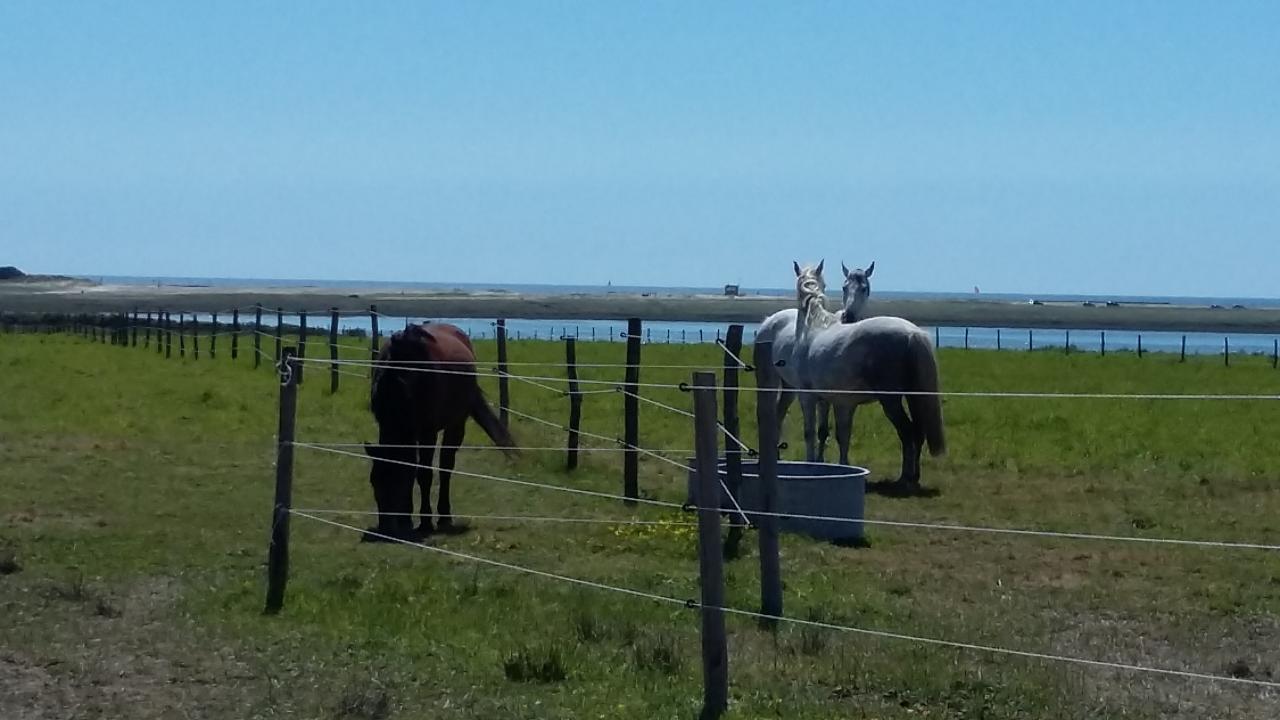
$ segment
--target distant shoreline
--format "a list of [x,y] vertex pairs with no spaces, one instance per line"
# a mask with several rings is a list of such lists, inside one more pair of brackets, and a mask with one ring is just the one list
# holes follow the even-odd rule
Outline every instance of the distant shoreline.
[[[720,295],[662,294],[517,293],[508,291],[440,291],[378,287],[244,287],[106,284],[74,280],[43,281],[22,280],[0,282],[0,313],[100,313],[146,311],[229,313],[233,307],[249,313],[258,302],[270,311],[325,313],[332,307],[347,313],[367,311],[372,303],[386,315],[419,317],[622,320],[635,316],[648,321],[754,323],[793,303],[789,298],[772,296],[725,297]],[[1280,333],[1280,308],[1228,308],[1132,303],[1085,305],[1050,301],[1039,304],[993,300],[930,300],[878,299],[873,294],[869,309],[872,315],[897,315],[923,326],[1135,330],[1239,333]],[[833,309],[839,305],[838,295],[828,303]]]

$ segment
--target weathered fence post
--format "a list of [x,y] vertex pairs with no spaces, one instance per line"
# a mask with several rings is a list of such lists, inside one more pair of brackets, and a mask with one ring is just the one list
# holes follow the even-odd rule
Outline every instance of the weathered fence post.
[[299,335],[298,350],[299,364],[297,376],[297,381],[298,385],[304,384],[305,364],[307,356],[307,351],[306,347],[308,331],[307,312],[302,310],[299,314]]
[[282,607],[288,576],[288,563],[289,521],[292,493],[294,441],[298,373],[302,365],[294,356],[294,348],[288,347],[283,350],[282,362],[279,368],[281,383],[277,440],[276,480],[268,560],[268,587],[265,610],[266,614],[276,614]]
[[[771,341],[754,344],[753,353],[757,391],[756,413],[758,433],[758,473],[761,495],[761,515],[756,519],[761,569],[761,613],[780,618],[783,610],[779,556],[778,519],[776,515],[778,504],[777,462],[778,458],[778,427],[775,394],[778,382],[773,362]],[[765,621],[766,626],[776,627],[776,621]]]
[[274,362],[278,364],[281,360],[282,354],[283,313],[281,307],[277,307],[277,319],[275,331]]
[[1028,351],[1034,351],[1033,331],[1032,329],[1028,329]]
[[500,420],[504,426],[509,426],[509,412],[510,403],[508,369],[508,356],[506,322],[504,318],[498,318],[496,322],[497,359],[498,363],[499,406]]
[[172,358],[172,324],[171,315],[168,311],[164,313],[165,318],[164,322],[165,326],[165,334],[164,351],[166,359]]
[[700,717],[705,720],[713,720],[719,717],[727,707],[728,676],[728,657],[723,606],[723,562],[720,538],[720,488],[718,467],[717,416],[714,372],[693,372],[695,423],[695,445],[698,481],[697,505],[698,509],[699,565],[701,597],[701,637],[704,683],[704,705]]
[[1224,335],[1224,366],[1229,367],[1229,338]]
[[261,303],[256,303],[255,308],[254,335],[254,369],[260,368],[261,348],[261,343],[262,307]]
[[935,326],[934,331],[935,336],[934,341],[935,348],[940,346],[940,328],[937,326]]
[[1184,334],[1181,338],[1181,347],[1180,362],[1186,362],[1186,335]]
[[997,328],[996,340],[997,342],[997,350],[1002,350],[1002,338],[1001,329]]
[[233,361],[238,360],[238,349],[240,330],[239,313],[238,309],[233,309],[231,345],[231,357]]
[[131,347],[136,347],[138,343],[138,324],[139,314],[137,309],[135,308],[132,315],[131,332]]
[[[742,324],[730,324],[723,345],[723,382],[722,393],[724,405],[722,413],[725,439],[726,483],[734,498],[738,497],[742,482],[742,450],[738,442],[740,435],[739,408],[739,375],[743,328]],[[746,519],[736,512],[731,515],[729,532],[724,545],[724,557],[731,559],[737,557]]]
[[572,470],[578,466],[580,437],[579,433],[581,418],[582,396],[579,389],[576,361],[576,339],[568,336],[565,340],[566,360],[566,368],[568,383],[568,392],[570,404],[569,423],[569,432],[567,444],[567,469]]
[[198,360],[199,358],[199,331],[198,320],[195,314],[193,314],[192,323],[192,337],[193,359]]
[[179,326],[178,325],[179,355],[180,358],[185,358],[185,313],[180,313]]
[[964,331],[964,349],[969,350],[969,334],[970,330],[967,326]]
[[337,392],[339,388],[338,344],[338,336],[339,312],[337,307],[332,307],[331,312],[329,338],[329,345],[331,364],[331,394]]
[[1142,358],[1143,354],[1142,335],[1139,333],[1137,336],[1137,357]]
[[1280,368],[1280,339],[1273,339],[1273,369]]
[[379,316],[376,304],[370,304],[371,331],[370,350],[371,354],[369,359],[376,362],[379,352]]
[[1064,354],[1070,354],[1071,345],[1070,338],[1070,329],[1066,330],[1064,349]]
[[148,349],[151,341],[153,320],[152,319],[152,312],[148,312],[146,316],[146,322],[144,338],[144,349]]
[[1101,356],[1105,356],[1106,352],[1106,338],[1105,331],[1100,331],[1100,352]]
[[626,505],[635,505],[634,501],[638,496],[638,426],[639,412],[638,389],[641,354],[642,324],[640,318],[630,318],[628,323],[626,355],[624,409],[624,495],[627,499]]
[[216,358],[216,340],[218,332],[218,317],[216,312],[211,313],[211,322],[209,350],[208,357],[212,360]]

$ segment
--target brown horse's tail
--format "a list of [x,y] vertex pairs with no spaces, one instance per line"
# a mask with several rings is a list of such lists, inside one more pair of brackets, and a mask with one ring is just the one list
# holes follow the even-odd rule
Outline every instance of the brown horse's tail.
[[[942,456],[947,451],[943,423],[942,404],[940,395],[909,394],[905,397],[913,419],[923,430],[931,456]],[[910,384],[909,390],[928,392],[937,392],[940,387],[938,369],[932,344],[926,334],[921,333],[913,336],[910,345],[910,356],[909,360],[914,382]]]
[[473,396],[471,411],[471,416],[497,446],[504,449],[506,454],[510,457],[518,456],[515,439],[490,406],[482,390],[478,386]]

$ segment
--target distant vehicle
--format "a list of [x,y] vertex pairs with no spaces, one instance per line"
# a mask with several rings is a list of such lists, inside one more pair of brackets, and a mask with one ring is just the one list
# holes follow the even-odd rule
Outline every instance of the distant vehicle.
[[739,285],[735,284],[726,284],[723,291],[725,296],[732,297],[739,296],[740,292]]

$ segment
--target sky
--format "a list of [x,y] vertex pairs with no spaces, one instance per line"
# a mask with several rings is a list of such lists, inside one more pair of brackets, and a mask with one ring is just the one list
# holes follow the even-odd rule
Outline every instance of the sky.
[[85,3],[7,0],[0,12],[0,263],[42,273],[446,282],[791,287],[793,262],[876,267],[877,290],[1276,297],[1280,289],[1280,3],[1272,2],[719,2],[347,2]]

